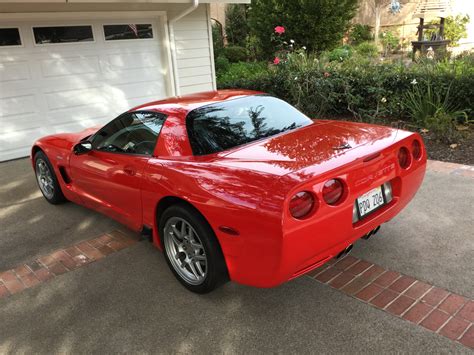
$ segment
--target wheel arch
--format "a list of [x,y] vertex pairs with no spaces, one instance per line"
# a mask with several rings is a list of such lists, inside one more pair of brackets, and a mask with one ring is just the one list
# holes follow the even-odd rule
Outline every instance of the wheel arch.
[[154,222],[155,224],[154,228],[156,237],[156,242],[159,243],[160,247],[163,248],[160,236],[159,225],[160,219],[164,211],[171,206],[181,204],[186,206],[190,208],[200,215],[205,223],[207,224],[214,234],[218,246],[225,263],[227,264],[227,262],[223,249],[216,232],[208,220],[199,209],[190,202],[180,197],[169,195],[161,198],[158,202],[156,206],[155,213],[155,218]]
[[158,235],[159,233],[158,227],[159,225],[160,219],[164,211],[170,207],[174,205],[182,204],[192,209],[200,215],[203,219],[209,226],[216,236],[216,234],[214,230],[207,219],[196,206],[195,206],[190,202],[180,197],[169,195],[170,196],[165,196],[160,199],[157,204],[155,210],[155,227]]
[[33,169],[35,169],[35,164],[34,159],[36,154],[41,151],[42,152],[45,154],[46,154],[42,148],[37,144],[34,144],[31,150],[31,162],[33,166]]

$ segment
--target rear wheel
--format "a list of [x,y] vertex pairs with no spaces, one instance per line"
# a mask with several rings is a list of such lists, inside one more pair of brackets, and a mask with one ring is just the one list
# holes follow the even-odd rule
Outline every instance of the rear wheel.
[[159,230],[166,260],[171,270],[177,279],[188,289],[193,292],[200,293],[207,293],[211,291],[228,280],[227,271],[222,253],[217,240],[211,228],[202,216],[192,208],[186,205],[182,204],[169,207],[163,214],[160,220]]
[[52,204],[59,204],[65,202],[66,200],[61,190],[60,186],[53,168],[46,155],[42,151],[38,151],[34,156],[35,170],[36,179],[39,187],[43,195],[48,202]]

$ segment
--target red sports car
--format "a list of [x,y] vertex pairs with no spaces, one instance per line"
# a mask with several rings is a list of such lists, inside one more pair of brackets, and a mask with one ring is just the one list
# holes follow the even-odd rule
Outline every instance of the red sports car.
[[256,287],[272,287],[299,276],[339,256],[345,255],[360,237],[368,238],[378,230],[380,225],[396,216],[415,195],[424,178],[426,163],[426,152],[419,134],[391,128],[359,123],[323,120],[312,120],[284,101],[258,92],[238,90],[222,90],[152,102],[135,108],[119,116],[101,128],[92,128],[78,133],[53,135],[37,140],[32,149],[32,159],[39,187],[47,200],[54,205],[68,200],[99,211],[152,238],[154,245],[163,250],[168,265],[178,280],[191,291],[204,293],[229,280]]

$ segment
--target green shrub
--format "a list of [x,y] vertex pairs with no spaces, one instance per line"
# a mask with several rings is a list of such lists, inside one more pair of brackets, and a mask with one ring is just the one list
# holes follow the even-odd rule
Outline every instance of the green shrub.
[[306,46],[310,52],[317,51],[329,50],[337,46],[350,26],[350,22],[355,15],[358,5],[358,0],[273,0],[254,0],[249,11],[249,18],[251,33],[256,36],[263,53],[263,60],[272,59],[275,49],[271,39],[275,36],[274,30],[276,26],[283,26],[286,30],[285,34],[287,38],[295,40],[298,45]]
[[223,55],[232,63],[243,62],[247,60],[247,52],[246,48],[238,46],[228,46],[223,49]]
[[[217,70],[217,62],[216,64],[217,76],[217,80],[220,84],[221,88],[226,85],[222,83],[229,83],[229,85],[233,85],[238,82],[244,82],[247,80],[254,80],[262,76],[268,75],[269,73],[268,65],[266,63],[256,62],[244,62],[229,64],[231,63],[227,62],[227,67]],[[244,87],[250,85],[247,83],[239,85],[238,87]],[[227,88],[231,88],[231,86],[227,86]]]
[[458,137],[458,133],[456,130],[456,124],[461,123],[467,123],[468,119],[466,112],[458,109],[451,99],[451,84],[446,92],[442,94],[434,88],[431,82],[427,82],[426,85],[414,85],[412,89],[406,93],[405,98],[407,110],[412,120],[418,127],[427,129],[433,133],[439,139],[449,142]]
[[398,47],[400,43],[400,38],[395,35],[392,31],[385,31],[380,34],[380,39],[384,49],[384,55],[386,55],[390,53],[395,51]]
[[352,55],[352,49],[351,47],[346,45],[347,46],[338,47],[327,53],[327,59],[331,62],[335,61],[339,61],[341,62],[351,57]]
[[418,126],[430,125],[429,120],[418,118],[412,113],[406,92],[412,92],[415,87],[426,93],[428,81],[433,91],[443,99],[449,94],[449,102],[454,104],[455,109],[440,111],[435,116],[436,110],[431,111],[429,117],[438,117],[458,111],[465,111],[468,116],[474,114],[474,69],[467,59],[439,63],[435,62],[415,64],[407,67],[401,63],[387,63],[373,60],[356,55],[344,61],[329,61],[323,57],[318,59],[309,54],[291,54],[288,61],[277,66],[254,63],[233,64],[226,74],[218,76],[218,88],[246,88],[267,92],[288,101],[310,116],[317,117],[323,115],[352,115],[358,120],[373,122],[396,120],[406,120]]
[[357,45],[361,43],[366,42],[373,40],[372,29],[372,27],[368,25],[359,24],[355,24],[352,28],[349,34],[349,39],[351,44],[353,45]]
[[230,4],[226,6],[225,16],[226,20],[225,25],[225,31],[227,38],[229,44],[233,45],[242,46],[246,46],[246,40],[249,34],[249,26],[247,18],[248,5],[238,4]]
[[230,64],[229,60],[225,57],[221,55],[222,56],[217,57],[215,61],[215,68],[217,73],[224,72],[228,70],[230,66]]
[[212,24],[212,35],[213,41],[214,57],[215,59],[221,56],[224,47],[224,43],[222,33],[222,26],[218,23],[216,22]]
[[370,58],[376,58],[379,54],[379,52],[377,46],[372,42],[363,42],[361,43],[355,47],[355,52],[360,55],[363,56]]

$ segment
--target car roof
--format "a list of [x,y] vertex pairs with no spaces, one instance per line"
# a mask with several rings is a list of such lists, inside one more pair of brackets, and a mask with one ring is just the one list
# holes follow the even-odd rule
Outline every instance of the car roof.
[[187,113],[197,108],[210,104],[229,100],[240,97],[262,94],[262,92],[250,90],[242,90],[238,89],[234,90],[226,89],[228,90],[220,90],[204,92],[182,96],[178,96],[156,101],[151,102],[135,107],[128,112],[130,112],[142,110],[157,111],[170,114],[177,111]]

